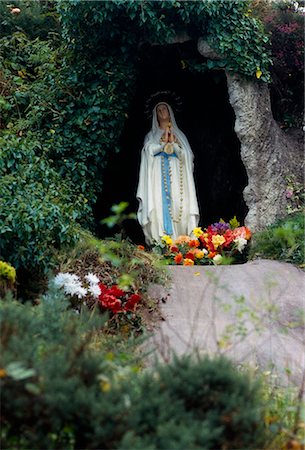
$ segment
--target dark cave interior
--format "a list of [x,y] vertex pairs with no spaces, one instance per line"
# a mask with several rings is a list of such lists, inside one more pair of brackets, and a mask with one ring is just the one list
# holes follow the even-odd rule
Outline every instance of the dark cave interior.
[[[205,59],[199,55],[194,40],[179,44],[172,44],[164,46],[144,44],[138,63],[138,77],[137,88],[130,105],[130,109],[120,141],[121,152],[111,156],[103,177],[104,188],[94,208],[94,214],[97,222],[110,215],[110,206],[125,200],[129,203],[129,211],[136,212],[138,205],[136,197],[141,150],[144,138],[151,126],[151,121],[146,118],[144,113],[146,100],[157,91],[174,91],[182,100],[181,112],[174,112],[177,124],[187,137],[194,154],[194,174],[200,211],[200,226],[204,227],[220,219],[230,220],[235,214],[242,224],[248,210],[243,198],[243,190],[247,183],[247,174],[240,157],[240,143],[234,131],[235,115],[229,101],[225,74],[223,70],[209,70],[202,73],[193,72],[188,69],[187,59],[202,63]],[[144,238],[140,225],[134,220],[130,220],[123,224],[127,235],[135,244],[144,244]],[[114,230],[98,225],[98,234],[102,237],[113,235]]]

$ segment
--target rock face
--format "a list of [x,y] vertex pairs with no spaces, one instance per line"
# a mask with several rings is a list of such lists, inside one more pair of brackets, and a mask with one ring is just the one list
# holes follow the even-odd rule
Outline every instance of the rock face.
[[[265,260],[256,260],[242,265],[220,266],[211,267],[203,266],[184,267],[180,266],[167,266],[173,279],[167,300],[163,300],[161,310],[164,319],[156,330],[147,345],[157,351],[153,355],[164,361],[168,361],[174,353],[178,355],[193,353],[216,355],[223,354],[237,363],[263,371],[272,371],[278,384],[300,384],[305,366],[304,301],[305,273],[291,264]],[[155,292],[156,296],[160,297],[160,292]]]
[[[238,75],[226,73],[229,99],[235,113],[235,132],[241,144],[241,157],[248,176],[248,184],[243,191],[244,199],[249,209],[244,223],[255,231],[261,229],[267,225],[272,223],[278,218],[285,215],[287,203],[286,194],[286,175],[297,174],[300,182],[303,161],[300,157],[300,151],[299,144],[287,137],[274,120],[271,111],[270,96],[268,88],[264,83],[249,81]],[[203,39],[198,42],[198,50],[204,56],[211,59],[222,59],[209,46]]]

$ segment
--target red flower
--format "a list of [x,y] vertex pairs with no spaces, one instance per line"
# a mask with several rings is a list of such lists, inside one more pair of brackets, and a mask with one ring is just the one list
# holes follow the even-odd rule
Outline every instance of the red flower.
[[145,249],[145,247],[143,245],[139,245],[137,246],[138,250],[144,251]]
[[174,258],[175,263],[178,264],[182,263],[183,259],[183,255],[180,253],[178,253]]
[[116,313],[122,311],[122,306],[121,301],[114,296],[112,295],[106,294],[99,296],[100,302],[102,307],[106,309],[110,309],[112,312]]
[[107,293],[118,298],[122,297],[127,293],[119,288],[117,285],[115,285],[110,288],[109,288]]
[[125,305],[125,310],[129,311],[130,310],[134,310],[134,309],[136,305],[141,299],[140,295],[138,294],[132,294],[128,299]]
[[193,262],[195,258],[194,259],[194,254],[192,252],[188,252],[185,256],[185,259],[191,259]]
[[195,240],[191,240],[189,243],[189,247],[193,247],[197,248],[200,244],[198,240],[197,239]]
[[174,253],[178,253],[179,252],[179,248],[176,246],[171,246],[170,249],[171,252]]
[[234,238],[234,234],[231,229],[230,231],[229,229],[227,230],[226,231],[224,235],[223,235],[226,240],[224,244],[223,245],[224,249],[225,247],[229,247],[235,237]]

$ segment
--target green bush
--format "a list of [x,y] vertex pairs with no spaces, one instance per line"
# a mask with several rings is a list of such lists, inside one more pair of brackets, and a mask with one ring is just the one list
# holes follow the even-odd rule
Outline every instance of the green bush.
[[0,163],[0,236],[0,254],[3,259],[13,264],[16,268],[25,267],[29,268],[38,267],[46,269],[51,259],[54,250],[66,246],[72,245],[78,240],[78,228],[77,221],[81,221],[88,213],[89,209],[86,205],[86,200],[82,195],[73,194],[71,183],[63,178],[52,168],[40,142],[34,139],[32,135],[26,137],[20,137],[5,135],[1,138],[2,152]]
[[129,341],[129,351],[123,351],[117,343],[113,342],[112,352],[107,346],[93,343],[103,325],[101,317],[84,312],[78,315],[73,310],[67,310],[67,304],[61,294],[50,291],[37,306],[33,307],[9,300],[0,302],[1,345],[2,344],[0,374],[2,402],[1,418],[2,448],[27,449],[71,449],[156,448],[173,449],[198,448],[214,449],[241,448],[261,448],[265,438],[263,428],[263,409],[259,404],[258,386],[250,381],[247,376],[237,373],[231,364],[223,359],[213,361],[208,359],[193,361],[189,358],[177,359],[171,364],[157,367],[151,371],[139,373],[139,365],[132,355],[134,350]]
[[299,212],[294,214],[289,215],[285,218],[278,221],[264,230],[253,235],[252,244],[250,250],[250,259],[257,257],[271,259],[280,260],[300,265],[304,264],[304,212]]
[[245,376],[237,373],[230,362],[224,359],[211,360],[207,358],[203,359],[193,360],[188,356],[181,359],[176,358],[172,364],[159,366],[153,373],[149,372],[142,376],[138,385],[135,398],[131,399],[131,413],[128,417],[127,427],[129,431],[124,435],[119,448],[130,449],[192,449],[196,448],[207,449],[252,449],[262,448],[264,440],[263,409],[259,403],[259,396],[258,385],[253,383]]

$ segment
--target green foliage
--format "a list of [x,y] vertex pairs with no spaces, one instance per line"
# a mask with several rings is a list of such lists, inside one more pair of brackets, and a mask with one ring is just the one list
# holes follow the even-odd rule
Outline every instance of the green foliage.
[[[123,55],[129,51],[131,57],[134,52],[135,44],[138,40],[163,43],[167,42],[177,33],[187,30],[193,38],[206,37],[211,45],[224,56],[225,66],[229,71],[240,72],[246,76],[255,77],[258,66],[262,71],[262,80],[269,81],[268,69],[270,60],[264,46],[268,41],[261,24],[256,18],[252,17],[249,9],[250,1],[222,1],[214,2],[200,1],[196,2],[162,1],[158,2],[150,1],[143,2],[133,1],[126,2],[114,0],[106,3],[94,1],[89,3],[81,2],[58,2],[64,34],[77,55],[86,47],[88,56],[96,55],[97,51],[108,55],[112,53]],[[115,47],[111,45],[114,39],[119,39],[121,45]]]
[[223,359],[212,361],[207,359],[195,361],[185,358],[143,374],[139,373],[139,365],[132,355],[132,346],[127,353],[114,340],[112,351],[100,340],[96,342],[97,332],[103,325],[100,317],[83,313],[79,315],[70,310],[66,310],[67,305],[59,293],[50,292],[37,307],[33,307],[8,300],[0,302],[1,338],[1,364],[0,375],[2,399],[1,421],[2,444],[4,448],[28,449],[45,448],[51,449],[142,448],[229,448],[261,448],[265,438],[263,428],[263,409],[259,404],[258,385],[252,383],[247,376],[238,374],[231,364]]
[[258,385],[251,382],[248,378],[238,374],[231,364],[225,359],[208,360],[208,358],[193,360],[188,356],[181,359],[175,359],[172,364],[160,366],[152,373],[144,374],[138,386],[136,398],[132,399],[128,424],[129,431],[124,437],[119,448],[134,449],[141,449],[145,448],[158,449],[215,448],[219,449],[232,448],[261,448],[264,441],[264,436],[262,408],[259,404],[259,396]]
[[44,268],[48,266],[55,249],[74,244],[78,238],[78,228],[77,224],[89,211],[83,196],[71,194],[72,188],[69,180],[64,180],[51,166],[39,141],[35,140],[35,136],[30,135],[26,138],[7,135],[2,136],[2,156],[0,160],[0,173],[1,177],[0,186],[1,191],[0,206],[0,251],[1,257],[10,262],[17,268],[38,266]]
[[298,212],[278,221],[264,230],[254,234],[252,244],[250,250],[250,258],[259,257],[280,260],[300,265],[304,265],[304,216],[303,212]]
[[66,310],[67,304],[60,293],[50,292],[42,301],[40,305],[33,307],[8,300],[1,303],[1,377],[2,413],[1,412],[2,447],[7,448],[33,449],[38,448],[58,449],[67,448],[104,448],[96,443],[110,441],[115,426],[113,420],[123,407],[123,393],[114,392],[107,396],[108,385],[115,383],[115,378],[121,378],[138,369],[129,354],[114,341],[112,349],[107,346],[100,346],[96,339],[103,325],[103,319],[99,316],[93,316],[84,312],[77,316],[74,311]]
[[[0,26],[1,30],[0,37],[9,35],[17,31],[25,32],[32,39],[39,37],[42,39],[49,37],[49,33],[55,33],[59,31],[56,16],[55,8],[52,7],[52,2],[41,0],[15,0],[14,2],[4,1],[0,1]],[[14,14],[10,13],[14,7],[20,9],[20,13]]]
[[297,2],[279,0],[275,2],[258,2],[258,7],[262,4],[259,15],[265,26],[266,31],[270,36],[270,47],[272,55],[273,64],[271,68],[272,83],[271,86],[271,97],[273,110],[275,118],[280,124],[282,128],[295,127],[301,127],[303,120],[304,98],[304,15],[300,10],[296,9]]

